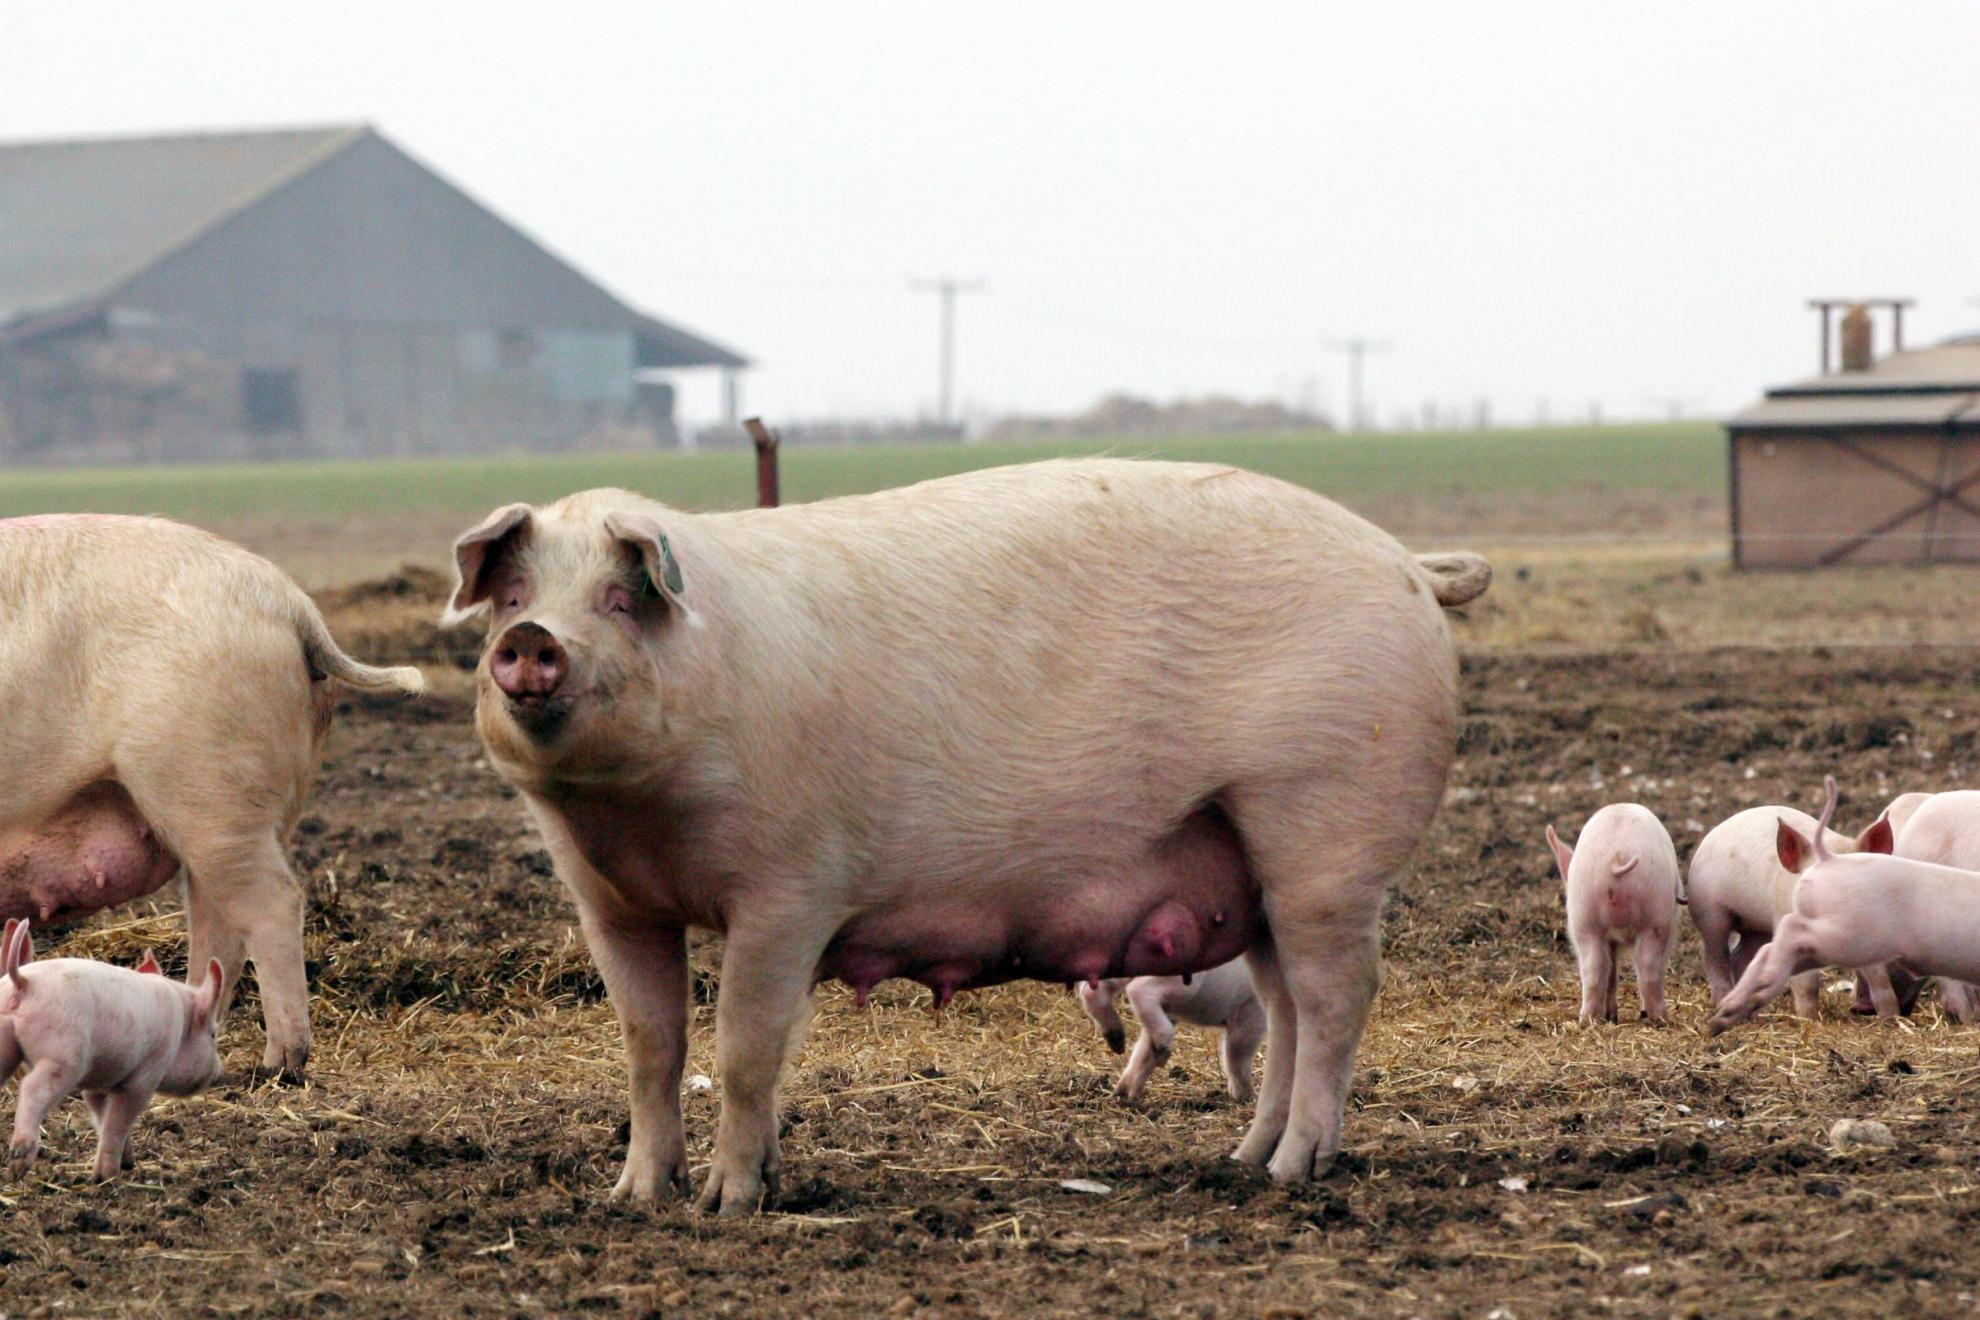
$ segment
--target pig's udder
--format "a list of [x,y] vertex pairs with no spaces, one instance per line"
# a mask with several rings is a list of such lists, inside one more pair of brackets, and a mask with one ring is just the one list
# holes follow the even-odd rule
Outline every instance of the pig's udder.
[[180,864],[140,813],[121,784],[105,780],[82,788],[49,819],[29,826],[0,827],[0,917],[25,917],[40,922],[85,914],[123,903],[162,888],[176,873]]
[[1206,806],[1124,866],[1107,865],[1088,875],[1038,877],[995,902],[946,899],[858,917],[840,930],[820,962],[817,980],[837,979],[849,985],[862,1006],[877,983],[896,977],[914,980],[932,989],[939,1008],[957,991],[1021,979],[1072,983],[1146,975],[1175,975],[1207,970],[1246,952],[1263,925],[1258,890],[1235,830],[1219,809]]

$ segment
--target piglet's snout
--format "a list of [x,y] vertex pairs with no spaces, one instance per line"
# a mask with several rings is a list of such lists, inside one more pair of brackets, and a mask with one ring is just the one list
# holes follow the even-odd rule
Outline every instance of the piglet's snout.
[[569,670],[568,654],[552,634],[539,624],[524,621],[509,628],[495,643],[490,658],[491,675],[499,688],[512,699],[525,700],[548,698],[559,689]]

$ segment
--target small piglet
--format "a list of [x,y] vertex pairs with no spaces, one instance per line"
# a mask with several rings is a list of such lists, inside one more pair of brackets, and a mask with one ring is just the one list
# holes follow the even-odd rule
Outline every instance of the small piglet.
[[[1712,829],[1691,853],[1688,896],[1690,916],[1703,941],[1704,966],[1714,1005],[1722,1002],[1792,906],[1796,876],[1780,865],[1775,838],[1783,820],[1805,836],[1816,826],[1815,818],[1789,806],[1768,806],[1742,810]],[[1909,1010],[1909,1001],[1915,998],[1919,984],[1901,969],[1874,966],[1856,969],[1857,986],[1866,1010],[1891,1018]],[[1887,814],[1854,838],[1832,831],[1823,837],[1830,852],[1891,852],[1895,813],[1908,812],[1918,804],[1899,799]],[[1794,977],[1790,983],[1796,1015],[1811,1019],[1818,1017],[1821,973],[1814,969]]]
[[[1714,1035],[1747,1018],[1781,992],[1791,976],[1827,965],[1866,967],[1899,959],[1920,974],[1980,982],[1980,873],[1886,854],[1865,852],[1836,855],[1824,834],[1837,802],[1835,780],[1827,778],[1827,802],[1817,828],[1808,837],[1783,819],[1776,832],[1780,865],[1799,876],[1793,892],[1793,909],[1775,926],[1772,940],[1761,950],[1720,1005],[1708,1028]],[[1924,809],[1905,826],[1914,830]]]
[[1617,1020],[1617,954],[1622,945],[1632,945],[1642,1016],[1659,1024],[1666,1022],[1665,971],[1673,939],[1679,893],[1679,869],[1674,845],[1659,819],[1645,807],[1634,803],[1604,806],[1589,818],[1573,848],[1561,841],[1550,823],[1545,833],[1564,881],[1568,930],[1579,964],[1582,990],[1580,1024]]
[[136,1119],[155,1094],[190,1095],[205,1089],[222,1075],[215,1040],[224,979],[217,959],[211,960],[204,982],[196,989],[162,976],[148,953],[137,971],[86,959],[60,958],[34,963],[28,921],[8,921],[0,951],[0,1085],[25,1062],[29,1068],[20,1085],[10,1153],[13,1175],[21,1176],[39,1154],[41,1122],[56,1104],[79,1089],[85,1096],[99,1140],[93,1176],[104,1181],[133,1166],[129,1139]]
[[1102,1030],[1109,1047],[1117,1054],[1125,1050],[1125,1027],[1117,1009],[1117,998],[1126,997],[1143,1029],[1116,1089],[1123,1098],[1137,1099],[1152,1072],[1169,1059],[1173,1046],[1176,1019],[1223,1031],[1221,1061],[1229,1095],[1242,1103],[1253,1096],[1252,1066],[1265,1034],[1265,1015],[1244,960],[1238,957],[1192,977],[1154,976],[1086,982],[1078,987],[1081,1005]]
[[[1962,790],[1935,794],[1909,793],[1895,800],[1887,812],[1896,832],[1896,843],[1892,850],[1895,856],[1968,870],[1980,870],[1980,791]],[[1938,981],[1939,1001],[1949,1017],[1963,1024],[1980,1020],[1980,988],[1970,983],[1941,976]]]

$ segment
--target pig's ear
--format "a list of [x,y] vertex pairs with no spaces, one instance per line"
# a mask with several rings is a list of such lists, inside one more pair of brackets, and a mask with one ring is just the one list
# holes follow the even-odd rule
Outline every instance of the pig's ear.
[[1887,815],[1881,817],[1856,838],[1856,848],[1858,852],[1888,854],[1892,853],[1894,848],[1894,834]]
[[1566,881],[1573,853],[1572,848],[1560,840],[1551,822],[1546,828],[1546,839],[1553,853],[1562,879]]
[[1814,856],[1812,847],[1784,818],[1778,820],[1776,842],[1777,856],[1782,867],[1791,873],[1798,874],[1808,866]]
[[218,959],[209,959],[205,980],[195,992],[194,1005],[194,1018],[196,1027],[203,1029],[209,1026],[215,1018],[217,1007],[221,1000],[224,987],[224,972]]
[[489,602],[494,574],[504,556],[528,533],[532,517],[531,506],[518,503],[499,508],[480,524],[458,537],[454,547],[457,576],[456,588],[441,621],[444,626],[452,626],[469,620],[484,610]]
[[151,948],[144,949],[135,969],[139,974],[151,974],[162,975],[162,969]]
[[667,601],[690,625],[699,626],[701,621],[687,600],[688,587],[673,545],[657,518],[642,512],[621,511],[605,514],[604,523],[606,533],[633,551],[645,569],[647,585],[654,594]]

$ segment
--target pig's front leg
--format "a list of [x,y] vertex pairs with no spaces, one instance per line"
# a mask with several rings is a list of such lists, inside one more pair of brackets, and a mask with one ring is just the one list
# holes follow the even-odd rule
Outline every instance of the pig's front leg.
[[99,1104],[97,1097],[90,1097],[92,1116],[96,1123],[99,1139],[93,1174],[97,1181],[107,1181],[135,1165],[130,1153],[130,1138],[137,1119],[153,1097],[150,1089],[113,1091],[102,1094]]
[[1248,1102],[1253,1096],[1253,1062],[1266,1033],[1265,1011],[1256,999],[1247,999],[1226,1019],[1221,1050],[1221,1059],[1229,1093],[1235,1101]]
[[1732,991],[1721,1004],[1708,1026],[1709,1034],[1716,1035],[1748,1017],[1782,993],[1793,975],[1821,967],[1824,963],[1817,950],[1817,930],[1812,922],[1798,913],[1789,913],[1777,925],[1772,938],[1755,956]]
[[625,1165],[611,1199],[653,1202],[663,1196],[688,1192],[688,1169],[681,1104],[681,1081],[687,1046],[688,961],[685,931],[681,927],[622,925],[584,909],[580,916],[586,939],[621,1027],[628,1059],[630,1090],[630,1135]]
[[777,1090],[782,1070],[807,1004],[817,965],[833,930],[806,930],[800,921],[783,923],[759,914],[748,927],[733,923],[726,934],[717,1005],[717,1067],[722,1087],[722,1107],[714,1156],[696,1207],[726,1215],[753,1212],[766,1195],[774,1198],[780,1166]]
[[[105,1108],[107,1101],[107,1093],[94,1091],[85,1092],[85,1100],[90,1112],[93,1126],[99,1137],[99,1146],[97,1160],[99,1170],[103,1165],[106,1146],[105,1127]],[[130,1137],[127,1132],[118,1160],[121,1169],[128,1171],[134,1167],[134,1159],[131,1149]]]
[[1966,1024],[1974,1021],[1980,1004],[1976,1002],[1976,987],[1970,983],[1942,978],[1938,979],[1938,992],[1943,1011],[1956,1023]]

